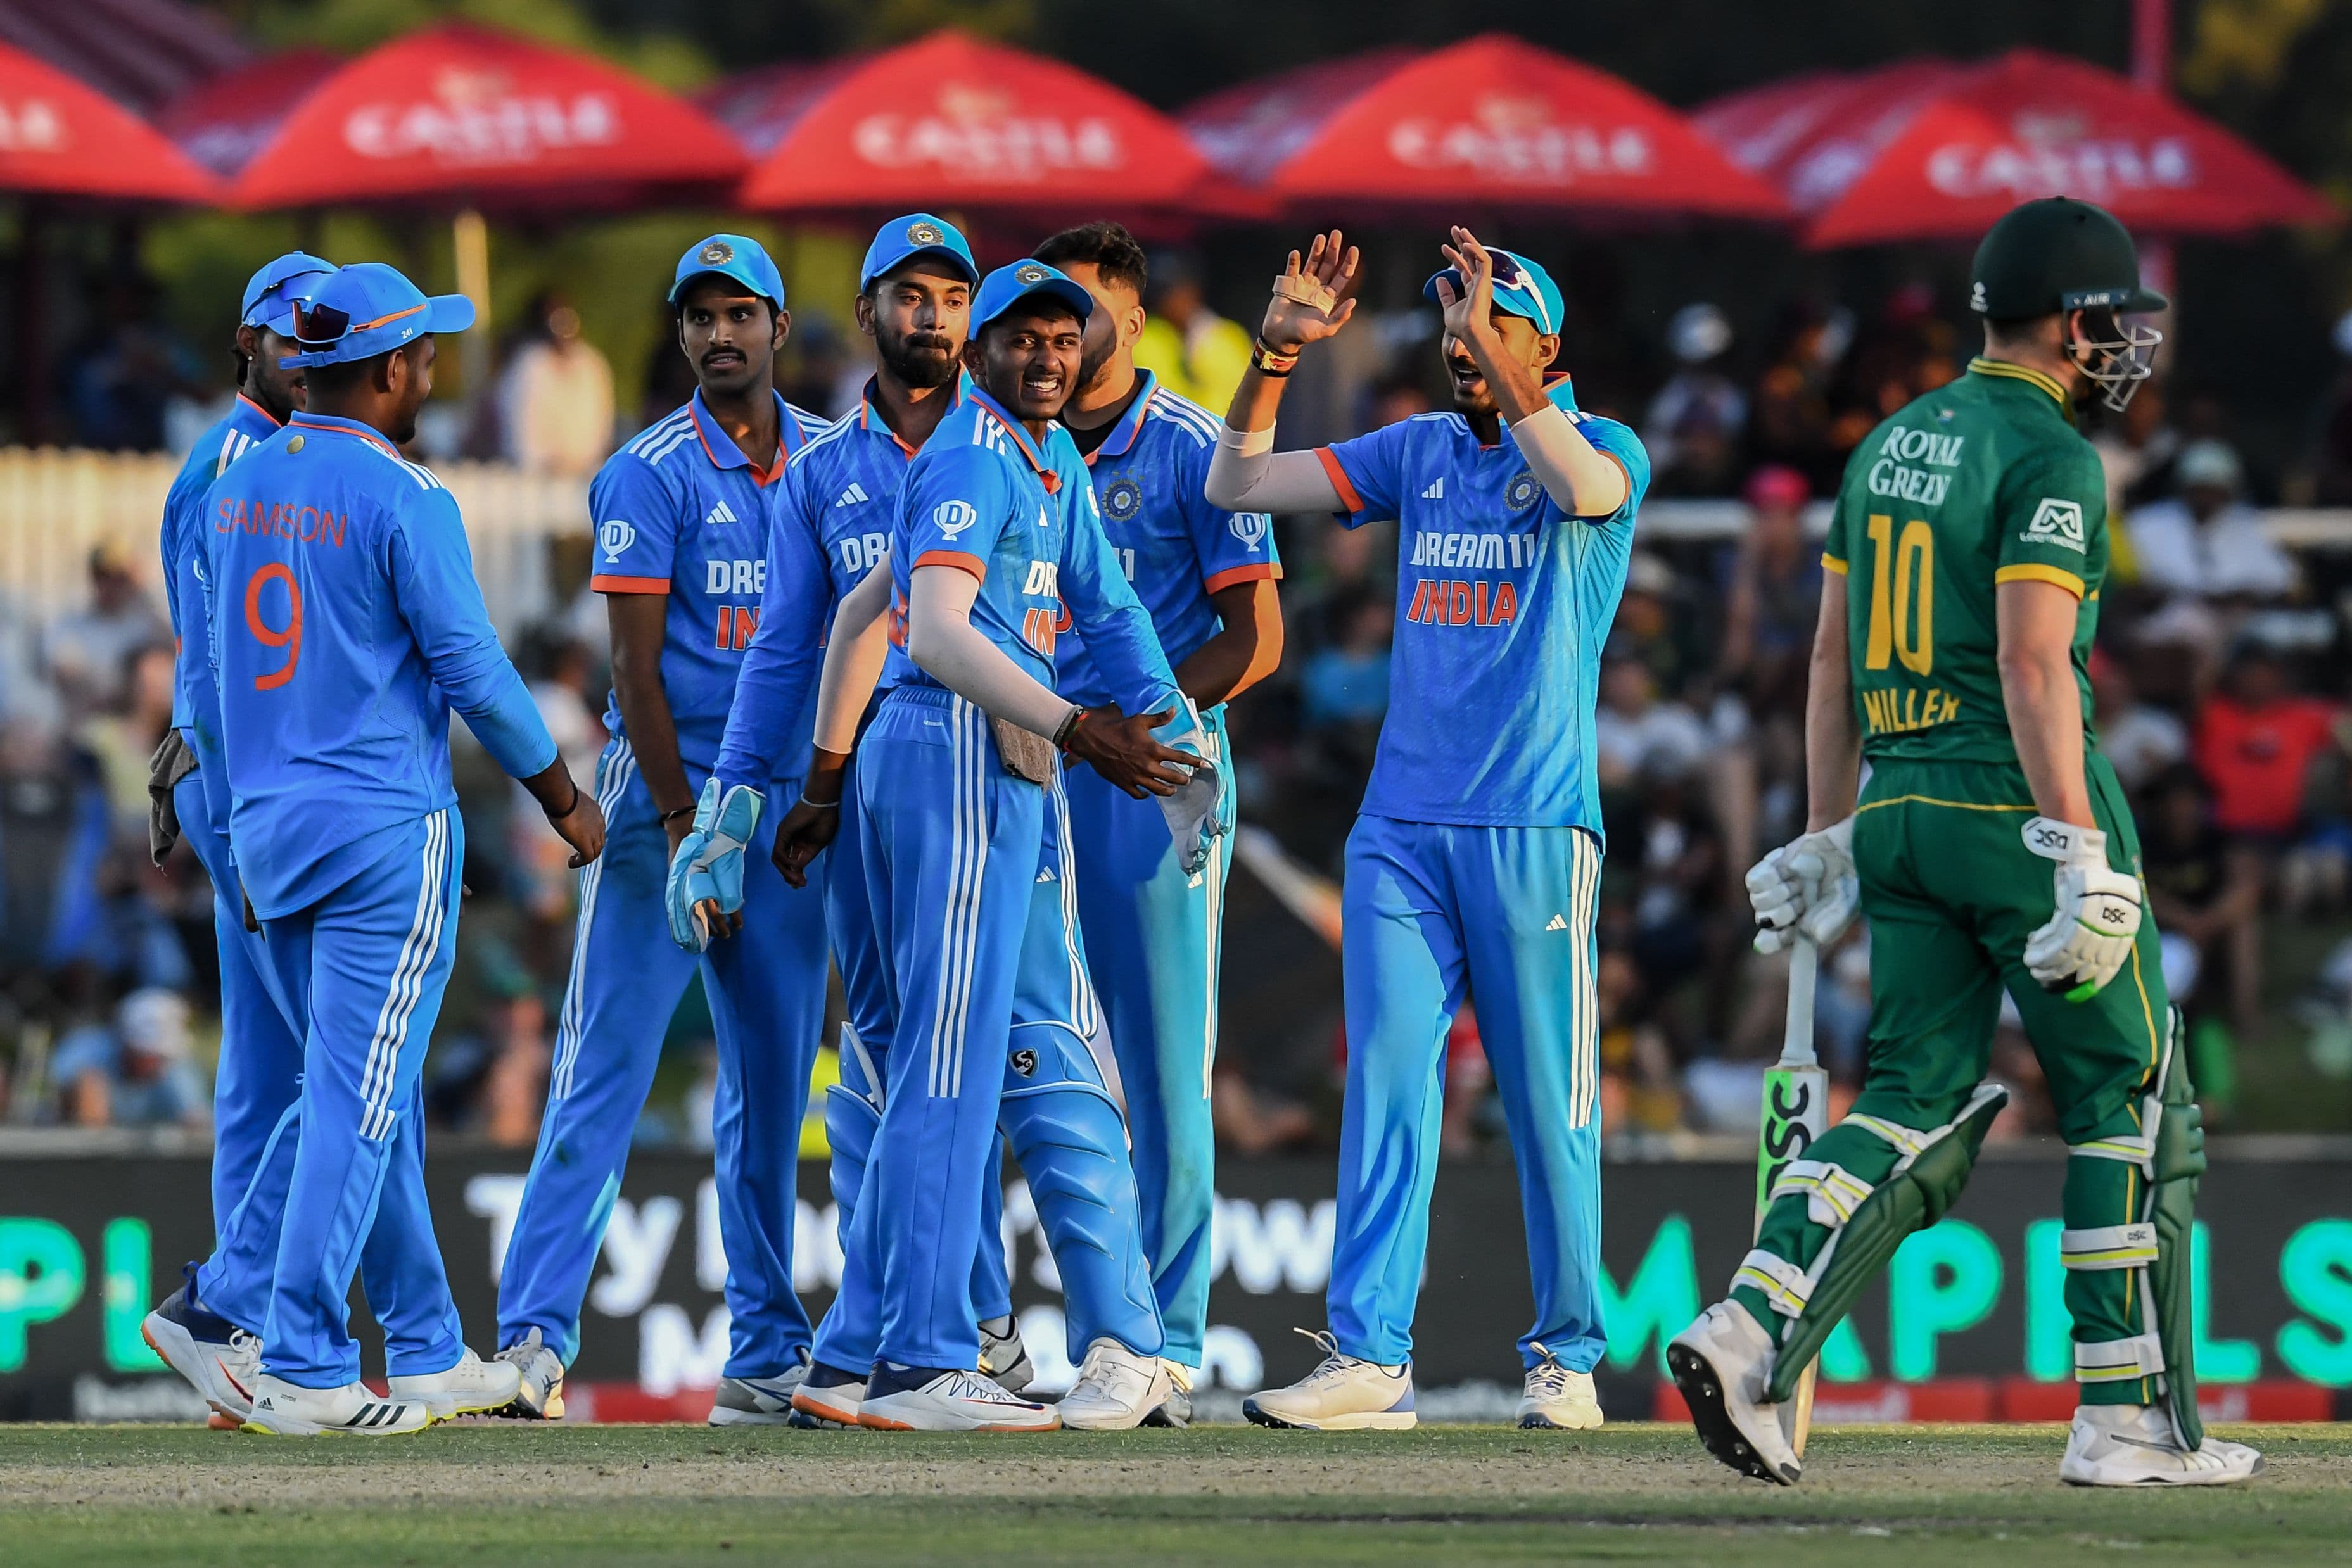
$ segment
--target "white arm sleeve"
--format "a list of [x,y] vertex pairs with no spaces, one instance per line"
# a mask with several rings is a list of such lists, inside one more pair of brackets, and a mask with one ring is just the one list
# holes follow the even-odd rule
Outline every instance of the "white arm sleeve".
[[1557,404],[1549,404],[1510,426],[1515,442],[1535,476],[1557,504],[1574,517],[1603,519],[1617,512],[1630,492],[1630,481],[1623,468],[1612,458],[1593,446]]
[[919,566],[910,580],[907,653],[927,674],[994,716],[1051,739],[1075,706],[1029,674],[970,623],[970,613],[980,586],[979,580],[957,567]]
[[856,728],[887,655],[886,612],[892,581],[887,551],[838,606],[825,651],[817,697],[814,744],[823,750],[846,754],[855,745]]
[[1204,496],[1210,505],[1223,510],[1295,514],[1347,511],[1319,459],[1311,452],[1272,453],[1274,431],[1243,432],[1223,426],[1204,482]]

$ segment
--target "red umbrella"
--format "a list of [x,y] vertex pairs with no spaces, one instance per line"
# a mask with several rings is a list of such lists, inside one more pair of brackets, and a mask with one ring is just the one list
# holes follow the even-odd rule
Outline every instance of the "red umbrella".
[[[656,190],[674,196],[679,185],[719,187],[739,176],[747,161],[730,137],[696,110],[604,61],[478,26],[449,22],[401,37],[330,72],[278,112],[229,191],[232,203],[247,208],[369,204],[399,200],[516,204]],[[215,120],[180,124],[185,136],[201,142],[210,125],[238,125],[238,107],[232,101]]]
[[820,66],[783,66],[733,79],[705,94],[704,106],[733,130],[758,162],[740,191],[740,203],[752,209],[836,212],[908,209],[1103,212],[1223,210],[1213,172],[1171,120],[1118,88],[1065,64],[948,30],[891,50]]
[[1293,204],[1370,207],[1603,209],[1762,218],[1786,216],[1787,204],[1770,186],[1732,165],[1672,109],[1617,78],[1505,34],[1487,34],[1426,54],[1386,50],[1320,65],[1228,90],[1193,106],[1182,119],[1195,142],[1217,167]]
[[215,195],[215,182],[150,126],[89,87],[26,54],[0,44],[0,191],[131,200],[204,202]]
[[1975,66],[1920,59],[1856,75],[1819,74],[1730,96],[1698,111],[1696,124],[1737,162],[1775,183],[1811,221],[1807,237],[1820,246],[1976,236],[2020,201],[2063,193],[2105,204],[2132,229],[2156,235],[2229,234],[2276,224],[2325,222],[2336,214],[2326,202],[2239,140],[2173,101],[2078,60],[2021,49]]
[[205,80],[170,103],[156,117],[155,125],[192,158],[224,179],[233,179],[278,132],[287,115],[342,63],[339,57],[316,47],[303,46],[255,60]]

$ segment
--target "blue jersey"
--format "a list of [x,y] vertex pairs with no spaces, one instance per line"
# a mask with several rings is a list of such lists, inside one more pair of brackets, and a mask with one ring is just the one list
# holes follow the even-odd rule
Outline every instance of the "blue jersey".
[[1042,685],[1055,688],[1057,638],[1075,624],[1087,630],[1101,683],[1128,713],[1160,712],[1177,706],[1179,692],[1147,612],[1120,570],[1105,538],[1087,468],[1065,428],[1053,423],[1042,443],[976,385],[945,418],[911,464],[898,509],[891,550],[894,594],[888,675],[899,684],[938,686],[905,653],[905,612],[913,569],[944,564],[970,573],[981,581],[970,622]]
[[[873,409],[871,387],[857,409],[809,440],[788,465],[772,507],[766,582],[758,628],[744,657],[715,773],[730,785],[804,771],[813,715],[807,708],[822,661],[822,645],[836,606],[887,554],[899,495],[915,453]],[[969,379],[961,378],[954,396],[960,403]]]
[[1389,706],[1362,810],[1368,814],[1444,825],[1602,828],[1592,760],[1600,656],[1627,575],[1636,510],[1648,485],[1649,463],[1639,439],[1624,424],[1576,411],[1568,378],[1557,377],[1546,390],[1590,442],[1625,468],[1630,488],[1624,505],[1604,518],[1576,519],[1553,500],[1521,457],[1507,424],[1496,445],[1483,445],[1460,413],[1422,414],[1319,452],[1352,527],[1378,518],[1399,521],[1399,567]]
[[[1222,629],[1211,595],[1232,584],[1282,576],[1267,514],[1224,512],[1207,504],[1203,485],[1221,422],[1198,405],[1157,384],[1150,372],[1142,371],[1140,392],[1099,448],[1087,458],[1104,532],[1124,573],[1149,612],[1169,663],[1179,665]],[[1063,695],[1090,706],[1112,700],[1075,631],[1066,634],[1056,653]]]
[[241,392],[227,414],[198,439],[166,495],[160,530],[163,578],[172,627],[178,642],[172,723],[185,733],[201,763],[219,756],[217,695],[213,681],[203,593],[206,523],[204,497],[212,485],[239,456],[279,430],[278,421]]
[[[698,389],[688,403],[640,434],[607,460],[591,485],[590,506],[595,534],[593,589],[600,592],[663,594],[668,597],[660,673],[683,763],[707,770],[716,762],[741,664],[760,622],[775,485],[789,459],[823,423],[778,399],[780,450],[771,465],[754,465],[709,412]],[[625,734],[616,691],[604,719],[615,737]]]
[[246,893],[258,915],[277,918],[308,906],[374,863],[424,817],[457,803],[447,748],[448,715],[454,708],[508,774],[523,779],[549,768],[558,752],[536,706],[501,647],[485,610],[457,506],[437,479],[363,423],[305,412],[237,461],[207,492],[210,644],[220,695],[224,756],[234,799],[229,829]]

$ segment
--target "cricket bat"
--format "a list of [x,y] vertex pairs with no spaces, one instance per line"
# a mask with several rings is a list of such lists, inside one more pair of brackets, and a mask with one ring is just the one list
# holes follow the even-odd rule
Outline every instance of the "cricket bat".
[[[1787,1166],[1799,1157],[1827,1129],[1827,1075],[1819,1063],[1813,1042],[1814,1001],[1819,965],[1818,946],[1810,938],[1799,936],[1791,954],[1784,1040],[1780,1059],[1764,1078],[1755,1218],[1760,1230],[1773,1186]],[[1801,1458],[1810,1427],[1817,1365],[1808,1364],[1798,1385],[1792,1447]]]

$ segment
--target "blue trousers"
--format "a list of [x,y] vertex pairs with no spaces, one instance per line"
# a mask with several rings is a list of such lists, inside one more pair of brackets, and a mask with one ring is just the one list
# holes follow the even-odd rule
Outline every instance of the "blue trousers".
[[[224,1028],[215,1071],[212,1182],[216,1246],[230,1238],[232,1218],[259,1182],[261,1189],[248,1224],[241,1228],[245,1267],[214,1270],[215,1288],[207,1290],[200,1276],[198,1292],[207,1308],[257,1333],[267,1318],[268,1287],[276,1268],[277,1226],[291,1169],[294,1143],[272,1144],[300,1089],[305,1040],[289,1020],[296,1014],[278,987],[263,935],[244,928],[242,894],[228,835],[215,821],[199,774],[191,773],[174,788],[174,803],[183,834],[212,882]],[[462,1354],[446,1293],[401,1290],[404,1252],[436,1252],[422,1192],[422,1127],[403,1124],[402,1138],[414,1143],[395,1168],[362,1253],[361,1272],[367,1299],[386,1335],[390,1357],[402,1373],[443,1371]]]
[[1411,1359],[1411,1321],[1423,1269],[1441,1125],[1444,1039],[1453,1015],[1468,994],[1504,1107],[1518,1174],[1538,1317],[1519,1348],[1530,1366],[1539,1342],[1572,1370],[1591,1370],[1606,1346],[1599,1305],[1598,1031],[1594,931],[1602,856],[1597,837],[1582,829],[1438,826],[1362,815],[1348,841],[1343,894],[1343,979],[1348,1051],[1333,1270],[1327,1298],[1330,1326],[1342,1353],[1390,1365]]
[[[1088,981],[1067,856],[1067,817],[1058,789],[1047,791],[1039,852],[1020,945],[1002,1079],[999,1131],[1023,1165],[1065,1287],[1067,1351],[1074,1363],[1096,1337],[1111,1337],[1147,1354],[1164,1340],[1149,1281],[1123,1125],[1089,1044],[1100,1041],[1101,1015]],[[844,1080],[828,1112],[844,1257],[843,1284],[818,1333],[816,1360],[848,1370],[869,1366],[878,1358],[882,1288],[879,1233],[886,1221],[880,1202],[866,1203],[844,1177],[852,1166],[863,1179],[882,1101],[860,1087],[885,1074],[887,1048],[845,1051]],[[994,1317],[1010,1310],[1002,1229],[998,1154],[984,1187],[971,1287],[975,1319]]]
[[[1167,1337],[1167,1357],[1196,1369],[1201,1364],[1212,1267],[1211,1230],[1214,1207],[1214,1131],[1210,1086],[1216,1046],[1224,884],[1230,866],[1229,838],[1215,839],[1211,862],[1200,873],[1186,873],[1157,800],[1136,800],[1081,766],[1066,775],[1077,892],[1091,977],[1105,1010],[1124,1095],[1141,1210],[1143,1241]],[[1218,758],[1227,757],[1223,708],[1205,710],[1201,717]],[[1223,820],[1231,822],[1234,807],[1233,771],[1223,766]]]
[[[806,1355],[811,1326],[791,1282],[799,1136],[825,1003],[825,931],[822,893],[788,888],[761,842],[745,852],[744,926],[696,956],[669,939],[664,904],[669,844],[626,739],[613,740],[600,760],[596,790],[609,824],[604,855],[583,873],[581,912],[542,1126],[499,1278],[499,1342],[510,1345],[535,1327],[568,1364],[578,1353],[581,1311],[668,1024],[698,966],[713,1015],[720,1071],[713,1111],[719,1227],[729,1269],[724,1295],[732,1319],[725,1376],[778,1376]],[[797,785],[772,789],[761,821],[774,823],[797,793]]]
[[310,907],[262,924],[265,952],[279,992],[306,1026],[300,1088],[266,1145],[257,1173],[198,1281],[201,1298],[233,1322],[244,1322],[260,1300],[265,1370],[302,1387],[331,1388],[357,1382],[361,1363],[348,1322],[347,1293],[383,1205],[392,1209],[383,1240],[389,1268],[369,1278],[370,1304],[382,1322],[440,1323],[423,1346],[386,1337],[389,1369],[394,1375],[443,1372],[462,1355],[462,1336],[425,1199],[416,1086],[454,957],[465,835],[457,810],[449,807],[420,819],[382,859]]

